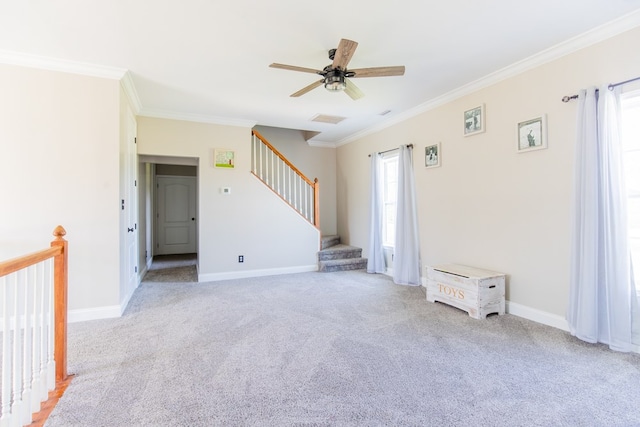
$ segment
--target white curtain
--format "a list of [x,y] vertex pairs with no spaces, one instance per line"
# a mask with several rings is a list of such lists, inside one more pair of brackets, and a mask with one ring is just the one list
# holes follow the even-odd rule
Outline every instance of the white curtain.
[[367,273],[385,273],[385,264],[383,248],[382,235],[383,206],[382,199],[382,179],[380,171],[380,165],[381,161],[379,153],[371,153],[371,167],[370,176],[371,180],[370,189],[370,224],[369,245],[367,265]]
[[398,164],[398,182],[397,205],[395,249],[393,267],[393,279],[396,284],[421,285],[420,270],[419,236],[414,174],[412,163],[412,148],[407,146],[400,146]]
[[637,296],[633,279],[627,232],[626,197],[619,127],[620,123],[620,101],[618,91],[610,91],[606,86],[598,89],[592,88],[580,92],[578,102],[578,120],[574,191],[574,214],[570,283],[570,297],[567,317],[571,333],[580,339],[592,343],[601,342],[618,351],[628,351],[632,349],[632,325],[637,312]]

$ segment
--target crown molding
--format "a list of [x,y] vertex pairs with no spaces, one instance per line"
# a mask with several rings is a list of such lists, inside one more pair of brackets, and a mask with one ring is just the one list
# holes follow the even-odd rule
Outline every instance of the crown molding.
[[127,70],[125,69],[85,63],[54,58],[40,56],[4,50],[0,50],[0,63],[19,66],[83,75],[95,77],[119,80],[124,76]]
[[211,116],[199,114],[178,113],[169,111],[158,110],[154,110],[142,108],[137,115],[146,117],[168,119],[212,124],[250,128],[252,128],[258,123],[255,121]]
[[142,108],[142,105],[133,81],[131,73],[127,70],[124,75],[120,81],[122,87],[129,100],[135,115],[138,115]]
[[389,127],[467,95],[505,80],[598,43],[640,26],[640,9],[592,29],[499,70],[435,98],[371,127],[365,129],[336,142],[337,147],[353,142],[361,138]]

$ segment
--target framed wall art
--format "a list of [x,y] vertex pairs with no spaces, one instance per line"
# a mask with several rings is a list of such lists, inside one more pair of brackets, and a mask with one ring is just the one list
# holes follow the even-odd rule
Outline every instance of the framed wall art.
[[439,167],[441,164],[441,154],[440,143],[436,143],[436,144],[425,146],[425,167],[430,168]]
[[547,148],[546,121],[546,115],[543,115],[524,121],[517,123],[517,151],[520,153]]
[[463,135],[468,136],[484,132],[485,130],[485,113],[484,104],[471,109],[464,112],[464,128]]
[[216,148],[214,151],[214,166],[217,168],[222,168],[233,169],[235,165],[235,155],[234,151],[225,149],[220,149]]

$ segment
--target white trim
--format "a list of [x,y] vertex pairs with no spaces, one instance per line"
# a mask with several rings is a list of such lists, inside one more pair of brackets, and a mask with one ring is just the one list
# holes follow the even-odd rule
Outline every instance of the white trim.
[[506,312],[510,314],[540,323],[545,325],[554,327],[569,332],[569,326],[567,320],[560,316],[533,308],[509,301],[506,301]]
[[143,107],[140,100],[132,77],[130,72],[126,71],[124,75],[120,81],[120,83],[131,104],[134,114],[137,115]]
[[247,278],[269,276],[275,275],[290,274],[308,272],[314,272],[318,270],[318,266],[314,264],[314,265],[268,269],[252,270],[217,273],[198,274],[198,282],[208,282],[226,280]]
[[181,113],[169,111],[155,110],[142,108],[138,114],[140,116],[176,120],[223,125],[249,128],[253,128],[257,123],[256,121],[230,118],[226,117],[219,117],[200,114]]
[[0,50],[0,63],[54,71],[70,73],[102,78],[121,80],[128,70],[120,68],[98,65],[54,58],[40,56],[4,50]]
[[417,106],[385,121],[348,136],[336,142],[336,147],[344,145],[371,134],[382,130],[445,104],[512,77],[600,42],[630,30],[640,25],[640,8],[626,15],[592,29],[515,63],[494,72]]
[[68,315],[68,323],[72,323],[104,319],[117,318],[121,317],[121,305],[114,305],[112,306],[107,306],[88,309],[83,309],[69,310]]

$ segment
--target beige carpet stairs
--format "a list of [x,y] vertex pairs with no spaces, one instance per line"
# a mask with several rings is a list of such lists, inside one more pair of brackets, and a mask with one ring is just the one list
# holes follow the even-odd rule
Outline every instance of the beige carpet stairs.
[[321,249],[318,253],[318,263],[319,267],[318,271],[323,272],[330,272],[365,269],[367,264],[367,259],[362,257],[362,249],[357,247],[341,244],[340,240],[340,236],[336,235],[322,236]]

